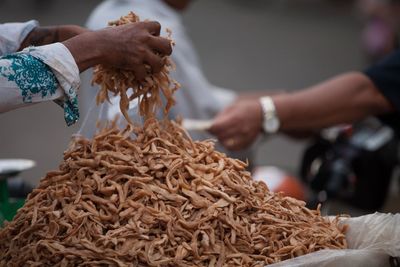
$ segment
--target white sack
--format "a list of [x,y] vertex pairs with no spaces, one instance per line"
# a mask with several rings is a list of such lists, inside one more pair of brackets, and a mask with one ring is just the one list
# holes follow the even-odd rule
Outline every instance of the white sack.
[[349,229],[346,235],[349,249],[339,250],[323,250],[271,265],[267,267],[279,267],[283,266],[298,267],[302,266],[313,267],[381,267],[390,266],[389,257],[400,257],[400,214],[388,214],[376,213],[359,217],[342,219],[342,222],[349,225]]

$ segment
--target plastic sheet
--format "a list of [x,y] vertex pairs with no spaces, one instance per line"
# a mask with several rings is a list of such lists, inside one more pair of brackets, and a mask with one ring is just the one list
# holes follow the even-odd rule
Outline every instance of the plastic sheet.
[[346,235],[349,249],[341,250],[323,250],[313,253],[275,264],[270,265],[267,267],[298,267],[302,266],[313,267],[344,267],[348,266],[355,267],[381,267],[390,266],[390,256],[395,257],[400,257],[400,214],[388,214],[377,213],[359,217],[342,219],[342,222],[349,225],[349,229]]
[[[120,111],[119,103],[120,99],[119,96],[114,96],[109,93],[110,102],[107,101],[99,105],[96,105],[95,97],[92,101],[85,115],[80,128],[76,135],[80,135],[88,138],[92,138],[98,128],[98,123],[103,124],[117,119],[118,124],[121,129],[126,126],[127,122]],[[130,102],[128,114],[133,122],[141,124],[143,123],[143,119],[139,116],[137,116],[138,112],[138,104],[139,98]]]

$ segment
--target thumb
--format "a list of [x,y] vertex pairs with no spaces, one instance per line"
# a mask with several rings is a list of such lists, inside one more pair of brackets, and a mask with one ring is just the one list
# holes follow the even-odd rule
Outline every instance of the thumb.
[[218,136],[224,129],[228,128],[231,122],[231,116],[229,112],[226,111],[228,110],[225,110],[221,112],[214,118],[213,123],[210,128],[209,131],[210,133],[215,135]]

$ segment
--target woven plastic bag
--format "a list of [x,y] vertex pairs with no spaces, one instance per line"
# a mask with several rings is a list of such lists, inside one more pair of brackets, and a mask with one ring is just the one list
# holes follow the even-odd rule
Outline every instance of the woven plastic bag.
[[340,250],[323,250],[267,266],[270,267],[299,267],[301,266],[314,267],[383,267],[390,266],[390,257],[400,257],[400,214],[391,214],[375,213],[359,217],[342,219],[342,223],[349,224],[349,229],[346,235],[349,249]]

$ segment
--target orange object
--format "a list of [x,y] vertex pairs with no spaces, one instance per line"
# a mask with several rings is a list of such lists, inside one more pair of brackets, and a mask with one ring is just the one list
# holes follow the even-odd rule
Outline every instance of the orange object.
[[281,169],[273,166],[260,166],[262,167],[257,167],[253,173],[253,178],[256,180],[265,182],[269,188],[273,192],[282,192],[285,196],[289,196],[301,200],[305,200],[306,196],[306,191],[304,187],[299,180],[299,179],[293,176]]

